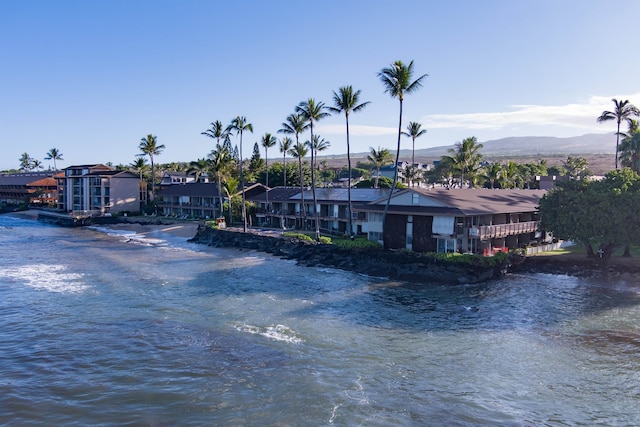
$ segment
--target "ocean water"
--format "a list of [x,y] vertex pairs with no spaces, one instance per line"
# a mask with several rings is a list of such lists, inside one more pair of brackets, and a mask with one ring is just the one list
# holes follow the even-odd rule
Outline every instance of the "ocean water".
[[514,275],[498,281],[472,285],[420,286],[330,269],[301,267],[290,261],[251,251],[209,248],[166,235],[143,236],[94,228],[61,228],[6,215],[0,221],[0,426],[64,426],[201,426],[625,426],[640,425],[640,286],[622,282],[603,283],[559,275]]

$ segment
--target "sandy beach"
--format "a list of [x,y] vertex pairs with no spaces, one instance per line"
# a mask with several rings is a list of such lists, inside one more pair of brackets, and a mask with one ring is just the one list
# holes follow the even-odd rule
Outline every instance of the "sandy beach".
[[178,222],[180,223],[166,224],[151,224],[129,223],[121,223],[101,226],[109,229],[129,231],[143,236],[156,235],[159,233],[167,233],[177,237],[184,238],[185,240],[193,238],[196,235],[198,224],[194,222]]

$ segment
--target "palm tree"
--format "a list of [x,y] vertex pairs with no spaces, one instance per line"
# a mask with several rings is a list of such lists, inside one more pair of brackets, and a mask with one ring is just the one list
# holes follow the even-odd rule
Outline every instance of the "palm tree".
[[397,184],[398,176],[397,166],[399,158],[402,123],[402,115],[404,95],[413,93],[419,89],[422,85],[422,81],[428,75],[425,74],[412,81],[413,73],[413,60],[406,66],[402,61],[398,60],[390,65],[390,67],[382,69],[378,76],[382,82],[386,92],[399,100],[399,118],[397,144],[394,167],[395,168],[393,184],[388,196],[387,202],[383,212],[382,224],[384,237],[384,226],[388,209],[393,191]]
[[[236,194],[238,186],[240,185],[240,179],[233,177],[227,177],[224,182],[224,189],[228,199],[229,224],[230,226],[233,222],[232,211],[232,195]],[[243,211],[244,213],[244,208]]]
[[[317,102],[312,97],[307,100],[300,103],[296,108],[296,112],[300,114],[305,122],[309,122],[310,136],[310,141],[314,144],[313,124],[321,119],[330,115],[326,110],[324,102]],[[313,208],[315,215],[315,231],[316,241],[320,241],[319,220],[319,214],[317,208],[317,201],[315,185],[314,157],[316,150],[312,149],[311,152],[311,167],[312,193],[314,204]]]
[[427,133],[427,129],[421,129],[421,124],[417,122],[409,122],[407,128],[407,132],[402,132],[402,135],[412,138],[412,156],[411,165],[415,167],[415,139],[421,136],[426,133]]
[[384,166],[392,162],[393,158],[389,150],[385,148],[381,149],[379,146],[377,151],[372,147],[370,147],[370,154],[367,156],[368,160],[372,162],[376,168],[376,176],[374,188],[378,188],[379,184],[380,169]]
[[315,178],[315,172],[317,168],[319,172],[319,166],[316,164],[318,152],[326,150],[330,147],[330,142],[319,136],[321,135],[314,135],[312,140],[305,141],[305,146],[311,151],[311,167],[312,187],[312,191],[314,203],[315,226],[316,236],[316,241],[319,241],[320,237],[319,228],[319,211],[317,208],[317,201],[315,187],[316,189]]
[[495,184],[499,181],[502,171],[502,165],[499,163],[491,163],[484,168],[484,173],[482,176],[489,184],[491,189],[495,189]]
[[265,181],[265,186],[267,187],[266,198],[266,206],[268,211],[270,211],[269,206],[268,192],[269,187],[268,174],[268,148],[275,146],[277,142],[277,138],[269,133],[265,133],[261,140],[261,144],[265,150],[265,170],[266,174]]
[[293,140],[289,137],[285,137],[280,140],[279,148],[281,153],[283,153],[283,186],[285,187],[287,186],[286,163],[286,156],[288,151],[292,148]]
[[165,148],[162,144],[158,145],[157,141],[157,137],[149,133],[146,138],[142,138],[139,145],[139,148],[142,153],[141,155],[148,155],[150,159],[152,173],[151,180],[152,187],[151,196],[152,194],[151,200],[155,199],[155,171],[154,156],[160,155]]
[[635,132],[624,138],[620,146],[620,161],[622,166],[631,168],[631,169],[640,174],[640,132]]
[[223,203],[222,188],[223,174],[226,174],[232,166],[232,159],[231,155],[227,149],[222,147],[218,143],[215,149],[210,152],[209,156],[208,156],[211,162],[211,169],[216,175],[216,180],[218,187],[218,191],[220,211],[220,217],[223,217]]
[[56,160],[63,160],[62,155],[57,148],[51,148],[46,154],[45,160],[53,160],[54,164],[54,170],[58,171],[57,170],[57,167]]
[[616,140],[615,169],[618,169],[618,155],[620,135],[621,135],[620,130],[621,122],[624,121],[630,122],[634,116],[640,116],[640,110],[633,105],[629,103],[629,100],[619,101],[615,98],[611,100],[614,102],[615,107],[614,111],[605,111],[599,116],[597,120],[599,123],[612,120],[615,120],[617,124]]
[[136,156],[136,159],[128,166],[136,172],[139,173],[139,182],[140,198],[141,208],[144,202],[146,203],[144,196],[146,193],[146,185],[143,185],[143,176],[144,172],[149,168],[144,157]]
[[478,167],[482,159],[482,155],[478,152],[483,148],[483,145],[478,143],[476,137],[469,137],[460,142],[456,143],[453,148],[446,150],[450,154],[447,156],[443,156],[443,159],[450,163],[455,169],[459,170],[460,174],[460,189],[463,186],[465,173],[475,171]]
[[303,170],[302,159],[307,155],[308,151],[304,144],[298,142],[294,147],[289,150],[289,154],[293,157],[298,159],[300,182],[301,207],[302,217],[302,228],[306,230],[306,214],[304,196],[304,183]]
[[24,171],[28,171],[32,169],[33,161],[33,159],[28,153],[24,152],[21,156],[19,160],[20,162],[20,168]]
[[216,121],[211,123],[211,128],[201,132],[201,134],[216,140],[216,146],[220,146],[220,141],[228,138],[229,134],[229,129],[224,127],[220,121]]
[[188,174],[194,174],[195,182],[199,182],[201,177],[208,174],[210,170],[210,162],[207,158],[202,158],[195,161],[191,161],[188,168],[186,172]]
[[280,133],[291,134],[295,135],[296,143],[294,147],[290,150],[290,154],[294,157],[298,158],[300,175],[301,201],[301,208],[303,219],[302,228],[306,230],[306,215],[304,195],[304,184],[302,170],[302,158],[306,155],[307,151],[299,140],[299,135],[305,131],[309,126],[303,116],[298,113],[293,113],[286,118],[286,122],[282,123],[282,128],[277,132]]
[[253,133],[253,129],[252,124],[247,122],[246,118],[243,116],[238,116],[232,120],[231,124],[227,128],[230,132],[235,131],[240,138],[239,143],[240,183],[242,195],[242,212],[243,230],[246,234],[247,229],[246,216],[245,195],[242,152],[242,140],[243,132],[246,131]]
[[351,170],[350,145],[349,136],[349,116],[351,112],[358,112],[365,108],[370,102],[359,103],[361,90],[354,91],[352,86],[344,86],[339,88],[339,93],[333,92],[334,107],[328,107],[329,111],[339,114],[345,113],[347,151],[348,169],[348,232],[353,241],[354,236],[352,222],[351,186],[352,171]]

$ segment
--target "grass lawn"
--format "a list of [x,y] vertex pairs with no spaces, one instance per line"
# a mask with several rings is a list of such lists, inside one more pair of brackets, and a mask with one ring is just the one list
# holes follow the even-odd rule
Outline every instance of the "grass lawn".
[[[550,255],[582,255],[586,256],[586,252],[583,245],[576,245],[556,250],[533,255],[531,256],[535,256],[539,255],[541,256]],[[640,257],[640,246],[633,246],[633,244],[630,249],[632,257]],[[624,251],[624,247],[620,245],[613,253],[612,257],[621,257]],[[595,246],[593,250],[598,250]]]

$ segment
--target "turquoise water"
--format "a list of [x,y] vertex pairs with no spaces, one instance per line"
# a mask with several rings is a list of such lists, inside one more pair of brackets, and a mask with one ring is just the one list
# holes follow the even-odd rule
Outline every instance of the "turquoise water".
[[293,262],[250,251],[210,248],[161,234],[144,237],[89,228],[60,228],[10,216],[0,216],[0,425],[54,425],[397,426],[549,426],[640,425],[640,287],[622,282],[604,283],[557,275],[511,276],[503,280],[474,285],[418,286],[329,269],[299,267]]

